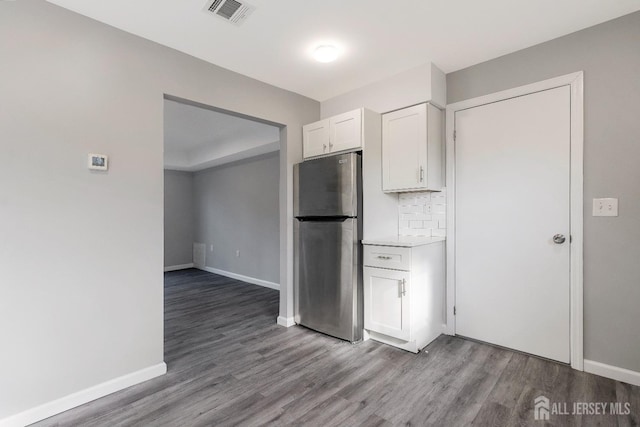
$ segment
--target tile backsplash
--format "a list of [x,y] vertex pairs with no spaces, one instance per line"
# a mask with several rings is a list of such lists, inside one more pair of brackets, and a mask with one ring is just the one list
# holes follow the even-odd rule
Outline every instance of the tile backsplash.
[[421,236],[446,237],[446,197],[445,188],[440,192],[401,193],[399,196],[399,225],[398,227],[400,236]]

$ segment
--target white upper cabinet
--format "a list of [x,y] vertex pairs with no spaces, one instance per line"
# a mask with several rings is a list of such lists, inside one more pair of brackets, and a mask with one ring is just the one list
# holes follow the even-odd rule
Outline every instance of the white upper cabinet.
[[362,134],[363,122],[362,118],[363,114],[363,109],[358,109],[303,126],[303,156],[305,159],[318,156],[340,152],[357,150],[363,148],[363,136]]
[[353,111],[342,114],[329,118],[330,128],[330,149],[333,152],[362,148],[362,110],[358,109]]
[[382,115],[382,145],[383,191],[388,192],[419,191],[429,190],[440,191],[443,185],[443,116],[442,111],[430,104],[426,103]]
[[327,119],[310,124],[303,127],[303,154],[304,158],[319,156],[327,153],[329,149],[330,129],[329,120]]

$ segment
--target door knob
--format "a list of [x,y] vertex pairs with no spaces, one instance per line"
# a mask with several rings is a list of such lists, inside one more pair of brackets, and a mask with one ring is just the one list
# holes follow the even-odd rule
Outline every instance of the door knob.
[[565,236],[561,234],[557,234],[553,236],[553,242],[557,244],[563,244],[566,240]]

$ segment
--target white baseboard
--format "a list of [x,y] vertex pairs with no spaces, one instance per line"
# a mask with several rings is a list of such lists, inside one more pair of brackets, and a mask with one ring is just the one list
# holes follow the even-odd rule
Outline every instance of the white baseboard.
[[58,399],[0,420],[0,427],[22,427],[45,419],[73,408],[121,390],[165,374],[168,371],[165,362],[125,375]]
[[267,281],[260,279],[250,277],[235,273],[225,271],[210,267],[202,267],[201,270],[231,278],[257,285],[277,290],[280,291],[280,285],[276,283]]
[[191,268],[195,268],[193,263],[187,263],[189,264],[185,264],[169,266],[164,267],[164,272],[168,272],[182,270]]
[[455,335],[450,329],[448,324],[447,323],[443,323],[442,326],[442,334],[447,335],[453,336]]
[[277,319],[277,324],[281,326],[287,327],[287,328],[295,325],[295,322],[293,317],[289,317],[289,318],[281,316],[280,315]]
[[590,373],[604,377],[627,383],[638,386],[640,386],[640,372],[633,371],[611,365],[584,359],[584,371]]

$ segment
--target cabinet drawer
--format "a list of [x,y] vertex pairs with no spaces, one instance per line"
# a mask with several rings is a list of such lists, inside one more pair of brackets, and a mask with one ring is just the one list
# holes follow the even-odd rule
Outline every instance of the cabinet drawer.
[[373,267],[409,271],[411,262],[411,248],[386,246],[364,245],[364,265]]

